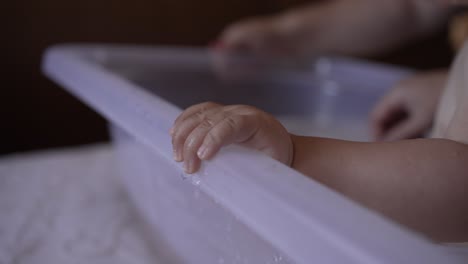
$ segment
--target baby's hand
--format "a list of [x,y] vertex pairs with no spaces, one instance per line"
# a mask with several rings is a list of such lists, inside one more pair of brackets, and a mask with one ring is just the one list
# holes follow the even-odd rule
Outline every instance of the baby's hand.
[[210,102],[206,102],[191,107],[184,111],[175,121],[170,133],[171,133],[174,153],[174,159],[179,162],[184,162],[184,168],[187,173],[194,173],[200,168],[201,160],[209,160],[224,146],[229,144],[236,143],[260,151],[285,164],[290,165],[293,158],[293,146],[291,136],[283,126],[272,116],[265,112],[250,106],[240,105],[233,105],[225,106]]

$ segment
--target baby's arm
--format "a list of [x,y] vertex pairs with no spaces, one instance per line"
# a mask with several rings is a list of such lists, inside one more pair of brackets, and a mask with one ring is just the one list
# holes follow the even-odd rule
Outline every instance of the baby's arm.
[[192,173],[198,170],[201,160],[211,159],[221,147],[227,144],[236,143],[261,151],[355,200],[396,220],[441,241],[459,241],[468,240],[468,178],[468,145],[445,139],[429,139],[411,140],[388,143],[361,143],[310,137],[301,137],[288,134],[284,127],[269,114],[249,106],[224,106],[212,103],[203,103],[189,108],[177,119],[171,132],[173,139],[175,160],[184,161],[186,172]]
[[304,173],[358,201],[438,240],[445,241],[468,241],[468,85],[466,74],[468,67],[468,46],[466,46],[453,65],[449,78],[437,111],[433,135],[439,138],[400,141],[389,143],[356,143],[341,141],[299,137],[293,137],[295,148],[295,158],[293,166]]
[[445,139],[423,139],[378,143],[363,143],[308,137],[301,137],[293,136],[295,148],[294,168],[353,199],[398,221],[439,241],[468,241],[468,160],[468,145]]

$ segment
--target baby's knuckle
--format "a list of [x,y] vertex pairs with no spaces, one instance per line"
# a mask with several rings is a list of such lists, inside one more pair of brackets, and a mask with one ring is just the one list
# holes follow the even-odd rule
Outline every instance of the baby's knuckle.
[[173,145],[176,145],[183,141],[184,141],[184,139],[183,135],[179,134],[181,133],[176,133],[173,137],[172,141]]
[[200,110],[194,113],[193,118],[196,118],[198,120],[204,120],[206,115],[205,112],[207,111],[203,109]]
[[208,102],[201,103],[200,106],[203,111],[209,110],[209,109],[220,106],[220,105],[216,103],[211,101],[206,101]]
[[219,134],[219,133],[216,132],[212,130],[213,131],[208,132],[207,136],[206,134],[207,140],[210,144],[212,144],[217,145],[222,144],[222,140]]
[[211,128],[215,125],[215,121],[211,118],[209,117],[205,117],[203,121],[200,124],[201,128],[203,128],[207,129]]
[[242,110],[254,112],[258,111],[258,109],[252,106],[248,105],[240,105],[237,107],[244,109]]
[[198,108],[197,106],[197,111],[195,111],[195,115],[198,116],[203,116],[207,113],[206,112],[216,107],[220,107],[218,106],[220,105],[212,102],[207,102],[200,104]]
[[198,109],[203,108],[203,104],[195,104],[197,105],[193,105],[185,109],[181,115],[182,116],[188,115],[189,114],[194,111],[198,111]]
[[237,128],[239,124],[239,117],[228,116],[225,120],[226,120],[226,123],[228,127],[231,131],[235,131]]
[[180,129],[175,129],[173,135],[172,133],[172,138],[174,142],[176,140],[180,137],[181,131]]
[[188,152],[192,152],[196,151],[196,145],[194,144],[197,140],[197,137],[192,135],[188,137],[187,138],[184,143],[184,150]]

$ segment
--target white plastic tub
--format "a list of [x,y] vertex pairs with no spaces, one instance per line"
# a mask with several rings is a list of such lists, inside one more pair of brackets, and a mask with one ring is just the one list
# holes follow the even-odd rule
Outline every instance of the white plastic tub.
[[278,63],[256,60],[241,60],[239,67],[213,71],[213,61],[219,64],[219,56],[202,50],[109,46],[54,46],[45,56],[43,67],[46,74],[106,117],[114,126],[113,132],[122,160],[123,177],[130,194],[153,230],[161,263],[409,263],[462,263],[461,257],[385,219],[291,169],[261,154],[234,146],[226,148],[213,161],[205,163],[200,173],[193,176],[184,175],[181,165],[172,161],[172,148],[168,131],[181,109],[195,103],[210,100],[225,103],[238,103],[254,105],[277,115],[291,131],[302,134],[326,136],[355,140],[367,140],[367,115],[374,103],[384,92],[407,72],[396,68],[353,61],[325,58],[298,65],[287,62]]

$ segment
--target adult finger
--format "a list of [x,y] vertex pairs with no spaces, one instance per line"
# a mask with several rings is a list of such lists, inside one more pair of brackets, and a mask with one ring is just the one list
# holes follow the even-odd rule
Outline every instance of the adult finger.
[[402,122],[395,126],[391,128],[388,132],[383,138],[383,140],[388,141],[393,141],[407,139],[414,138],[422,134],[425,128],[425,124],[419,119],[414,118],[410,118],[403,122]]
[[389,128],[389,123],[395,121],[400,114],[404,111],[404,106],[403,102],[400,97],[393,93],[391,93],[383,98],[381,101],[379,101],[371,113],[371,126],[373,137],[377,140],[381,140]]

